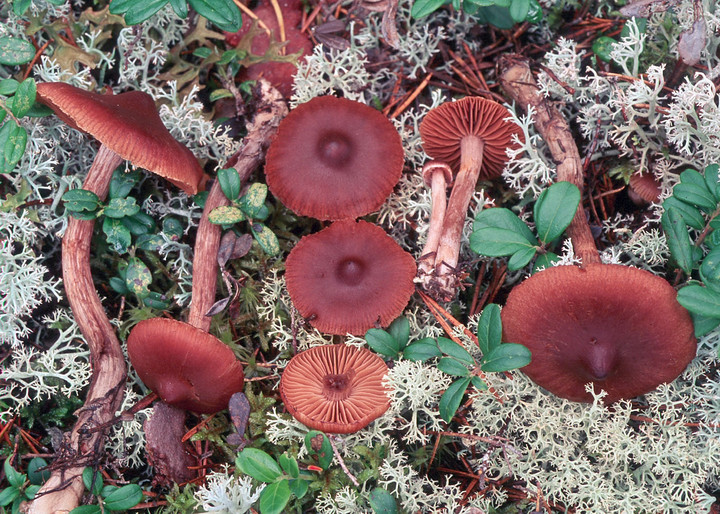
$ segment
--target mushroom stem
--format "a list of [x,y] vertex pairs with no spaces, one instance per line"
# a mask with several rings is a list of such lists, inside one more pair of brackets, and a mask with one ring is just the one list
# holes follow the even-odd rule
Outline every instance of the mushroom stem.
[[450,283],[455,272],[459,258],[460,246],[468,208],[474,192],[482,164],[485,143],[480,137],[469,135],[462,138],[461,143],[461,156],[460,167],[448,202],[437,252],[435,263],[439,286],[446,286],[451,297],[456,289]]
[[435,260],[445,216],[447,202],[446,187],[452,176],[452,171],[446,163],[436,160],[427,162],[423,168],[423,177],[431,189],[431,196],[432,208],[426,242],[418,260],[418,276],[422,277],[431,273],[434,268]]
[[[57,460],[50,478],[43,486],[33,502],[29,512],[41,514],[73,510],[80,502],[83,492],[82,472],[85,466],[93,463],[103,446],[104,430],[94,431],[87,430],[112,420],[120,407],[126,378],[125,360],[113,326],[109,322],[93,284],[90,266],[90,245],[95,220],[81,220],[70,218],[62,243],[62,257],[63,279],[67,297],[77,324],[90,349],[90,360],[93,372],[89,390],[83,407],[77,411],[78,418],[70,434],[66,436],[67,452]],[[102,200],[106,197],[113,171],[124,159],[102,144],[82,187],[93,192]]]
[[[554,160],[557,164],[557,180],[570,182],[577,186],[582,195],[584,184],[584,173],[581,159],[567,122],[559,111],[542,96],[532,74],[527,59],[516,55],[503,57],[500,63],[500,84],[509,96],[521,107],[531,106],[535,112],[535,125],[547,144]],[[567,233],[572,242],[575,254],[581,258],[583,266],[601,261],[581,202],[568,229]]]
[[[188,319],[189,324],[208,333],[212,318],[206,315],[215,301],[218,267],[217,256],[222,232],[221,227],[210,223],[209,214],[215,208],[229,203],[216,179],[207,198],[197,233],[193,263],[192,301]],[[287,113],[287,107],[281,94],[265,80],[259,80],[257,91],[257,110],[254,119],[246,125],[247,132],[242,149],[230,162],[234,162],[233,167],[238,171],[242,184],[246,181],[250,174],[263,160],[269,142],[275,134],[280,121]]]

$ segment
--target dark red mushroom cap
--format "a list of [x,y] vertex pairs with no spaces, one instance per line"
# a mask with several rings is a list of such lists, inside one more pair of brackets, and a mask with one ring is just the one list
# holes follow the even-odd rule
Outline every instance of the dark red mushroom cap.
[[509,116],[508,110],[499,103],[479,97],[467,97],[454,102],[447,102],[432,110],[425,116],[420,126],[420,132],[425,152],[432,158],[446,162],[454,169],[458,170],[461,154],[461,140],[467,136],[476,136],[484,142],[482,165],[479,177],[485,179],[496,177],[500,175],[508,159],[505,149],[518,146],[512,140],[513,133],[522,137],[519,126],[511,121],[505,121]]
[[225,409],[232,394],[243,390],[244,376],[242,365],[235,357],[231,349],[209,333],[182,322],[165,318],[154,318],[139,322],[131,331],[127,341],[128,354],[131,362],[144,384],[159,395],[161,399],[172,406],[200,413],[212,413]]
[[416,272],[415,260],[378,226],[362,221],[342,220],[319,232],[302,238],[286,258],[286,278],[288,291],[296,308],[314,327],[325,333],[361,335],[378,324],[386,327],[404,310],[414,290],[413,279]]
[[329,96],[315,98],[297,107],[281,122],[275,139],[268,150],[265,169],[268,187],[286,206],[298,214],[324,220],[332,220],[359,217],[378,209],[392,191],[400,177],[404,162],[404,154],[400,136],[390,121],[378,111],[358,102]]
[[585,389],[585,384],[592,382],[597,393],[602,389],[608,393],[604,400],[606,404],[647,393],[663,383],[673,381],[686,367],[696,354],[696,343],[691,315],[677,302],[675,289],[663,279],[643,270],[617,265],[591,264],[583,268],[572,266],[560,266],[547,269],[534,275],[512,290],[502,311],[504,341],[525,344],[532,352],[532,362],[522,369],[533,381],[558,396],[576,401],[591,402],[593,398]]
[[310,428],[329,433],[350,433],[358,431],[383,414],[389,407],[389,400],[383,380],[389,369],[379,356],[365,349],[358,349],[344,345],[326,345],[312,348],[295,355],[281,375],[280,393],[287,409],[293,417]]
[[645,202],[657,202],[662,190],[661,185],[652,173],[633,173],[630,177],[629,183],[631,192],[631,198],[633,193],[638,197]]
[[37,100],[52,109],[58,117],[70,126],[93,136],[101,143],[136,166],[144,168],[159,175],[190,194],[197,193],[203,170],[190,150],[173,138],[162,122],[152,98],[144,92],[132,91],[115,95],[105,95],[91,92],[63,83],[42,83],[37,85]]

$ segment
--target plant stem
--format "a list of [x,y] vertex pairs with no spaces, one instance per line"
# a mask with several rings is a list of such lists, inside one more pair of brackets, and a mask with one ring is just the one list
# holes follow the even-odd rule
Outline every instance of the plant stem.
[[[567,181],[577,186],[582,196],[584,185],[584,175],[581,159],[567,122],[559,111],[543,97],[531,72],[527,58],[516,55],[502,57],[499,66],[500,72],[499,81],[508,96],[524,109],[530,106],[535,110],[535,126],[546,142],[557,165],[557,181]],[[583,265],[601,262],[581,201],[566,232],[572,241],[575,254],[580,257]]]
[[[89,389],[83,407],[76,412],[78,417],[70,434],[65,436],[64,447],[54,464],[51,476],[38,493],[29,510],[30,514],[45,514],[72,510],[79,505],[84,489],[82,474],[84,467],[95,465],[104,446],[104,430],[91,431],[92,428],[112,420],[120,407],[126,378],[126,366],[120,343],[116,336],[114,327],[110,324],[93,284],[90,266],[90,246],[95,220],[81,220],[70,218],[62,243],[62,264],[64,285],[74,318],[90,349],[90,361],[93,373]],[[105,145],[101,146],[82,187],[92,191],[102,200],[106,197],[113,171],[124,160]]]

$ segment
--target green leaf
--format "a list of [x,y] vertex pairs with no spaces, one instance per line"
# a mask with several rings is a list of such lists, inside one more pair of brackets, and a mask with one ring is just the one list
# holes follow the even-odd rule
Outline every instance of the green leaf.
[[478,391],[487,390],[488,386],[481,378],[477,376],[473,376],[471,379],[471,383]]
[[236,32],[242,27],[242,21],[239,9],[234,4],[231,0],[187,0],[191,7],[199,14],[203,16],[213,23],[222,30],[229,32]]
[[240,200],[240,208],[251,218],[258,218],[262,210],[265,206],[264,203],[267,196],[268,189],[266,184],[258,183],[253,183],[242,197]]
[[12,105],[12,111],[15,116],[19,118],[28,113],[35,102],[36,96],[36,84],[33,78],[29,78],[22,81],[16,90]]
[[478,324],[477,334],[479,347],[484,356],[501,344],[502,334],[502,326],[500,308],[497,304],[488,304],[482,311]]
[[103,232],[105,233],[108,244],[119,254],[123,254],[127,252],[132,243],[132,236],[130,231],[121,220],[105,217],[103,221]]
[[17,80],[10,78],[0,80],[0,95],[7,96],[13,95],[17,89],[20,83]]
[[417,19],[422,18],[434,12],[439,9],[442,5],[446,3],[446,0],[416,0],[413,4],[411,10],[411,14],[412,18]]
[[439,404],[439,412],[442,419],[449,423],[456,412],[462,400],[464,394],[471,380],[470,376],[454,381],[447,389],[440,399]]
[[404,358],[408,360],[419,362],[423,362],[431,358],[441,356],[442,353],[439,349],[436,341],[431,338],[424,338],[408,345],[402,352]]
[[607,63],[611,63],[612,59],[610,55],[612,51],[614,46],[618,41],[610,37],[606,36],[602,36],[595,39],[592,45],[592,50],[595,55],[601,60]]
[[127,288],[126,283],[124,278],[116,277],[111,277],[109,280],[109,284],[112,289],[116,292],[121,295],[125,295],[129,294],[129,290]]
[[13,127],[5,143],[4,150],[4,156],[8,167],[14,167],[20,160],[25,152],[27,140],[27,133],[24,127],[19,126],[13,122],[6,122]]
[[99,197],[94,193],[88,190],[82,189],[74,189],[66,191],[61,198],[65,202],[65,206],[68,211],[75,212],[91,212],[97,210],[101,203]]
[[473,224],[473,231],[485,228],[499,228],[520,234],[524,239],[533,244],[537,244],[537,241],[533,233],[527,225],[516,215],[508,209],[504,208],[492,208],[481,211],[476,217]]
[[251,227],[251,231],[255,239],[266,254],[271,257],[279,254],[280,252],[279,242],[276,235],[266,226],[260,223],[252,223]]
[[439,360],[437,364],[437,368],[441,371],[449,375],[462,377],[469,376],[470,372],[466,365],[455,359],[450,357],[444,357]]
[[516,23],[520,23],[524,21],[529,11],[529,0],[512,0],[509,9],[510,15]]
[[162,310],[166,310],[171,306],[171,302],[166,295],[156,292],[150,291],[147,296],[143,298],[143,304],[148,307],[155,309]]
[[126,272],[126,285],[129,290],[140,298],[143,298],[148,295],[149,291],[148,287],[152,282],[152,273],[142,260],[136,257],[131,257],[129,260]]
[[27,476],[17,471],[11,466],[9,457],[4,462],[3,468],[5,473],[5,476],[9,484],[19,489],[24,485]]
[[167,217],[163,220],[162,225],[163,229],[162,230],[171,240],[175,241],[179,240],[182,236],[184,231],[182,223],[178,219],[171,217]]
[[548,252],[539,255],[535,262],[533,272],[534,273],[541,269],[546,269],[552,267],[559,260],[559,256],[552,252]]
[[103,514],[103,512],[100,507],[101,506],[95,505],[84,505],[74,508],[69,514]]
[[283,470],[289,475],[293,478],[297,478],[299,475],[299,467],[296,460],[292,457],[287,454],[288,453],[283,453],[278,457],[278,461]]
[[531,242],[523,235],[517,232],[504,228],[486,227],[473,231],[470,236],[470,246],[472,250],[481,255],[493,257],[509,256],[519,251],[535,248],[535,243]]
[[46,460],[39,457],[35,457],[29,461],[27,472],[30,483],[34,485],[40,485],[50,477],[50,471],[46,469],[40,469],[46,467],[48,464]]
[[716,164],[711,164],[706,167],[704,171],[704,177],[708,190],[712,193],[715,198],[717,202],[720,202],[720,178],[719,173],[720,169],[720,165]]
[[333,459],[333,454],[332,447],[327,437],[321,432],[316,430],[312,430],[305,435],[305,444],[309,455],[317,457],[318,466],[325,470],[329,467]]
[[241,180],[239,174],[236,169],[232,168],[218,170],[217,177],[221,188],[226,197],[231,201],[235,201],[239,196],[241,188]]
[[690,169],[683,171],[680,175],[681,182],[673,187],[673,197],[690,204],[698,207],[707,212],[711,212],[715,210],[717,202],[712,191],[709,190],[704,177],[696,170]]
[[208,215],[208,219],[211,223],[221,225],[231,225],[245,220],[246,218],[245,214],[237,207],[233,206],[219,206],[212,210]]
[[[193,53],[194,56],[199,57],[204,59],[208,57],[213,54],[213,52],[210,48],[204,47],[199,47],[194,50]],[[171,0],[172,3],[173,0]]]
[[525,366],[531,362],[531,353],[529,349],[521,344],[511,343],[506,343],[500,345],[492,350],[483,358],[481,370],[487,372],[501,372],[519,368]]
[[509,271],[513,271],[521,269],[528,265],[537,252],[537,247],[529,247],[516,251],[508,260],[507,266]]
[[14,13],[18,16],[22,16],[30,6],[33,0],[13,0],[13,9]]
[[245,448],[238,456],[235,463],[242,473],[249,475],[259,481],[267,483],[272,483],[282,475],[282,470],[275,460],[268,454],[261,450],[253,448]]
[[370,494],[368,500],[371,508],[374,514],[395,514],[398,512],[397,503],[394,497],[386,490],[377,486]]
[[[135,25],[144,22],[155,14],[168,3],[168,0],[128,0],[127,2],[123,2],[123,4],[130,4],[122,7],[124,14],[125,23],[129,25]],[[110,5],[110,12],[113,14],[118,14],[121,12],[117,11],[113,12],[113,5],[119,0],[113,0]]]
[[694,206],[681,201],[673,197],[671,197],[664,200],[663,205],[664,211],[673,208],[682,216],[684,222],[689,226],[698,230],[702,230],[705,226],[705,222],[703,217],[699,210]]
[[547,244],[561,236],[572,220],[578,208],[581,198],[580,191],[574,184],[560,181],[554,184],[540,193],[534,206],[534,218],[539,239]]
[[188,9],[186,0],[169,0],[171,6],[173,10],[179,18],[184,19],[188,16]]
[[543,18],[543,12],[542,7],[538,1],[539,0],[529,0],[529,10],[527,15],[525,21],[536,24],[541,22]]
[[442,353],[454,358],[467,365],[474,365],[475,361],[469,352],[459,344],[449,339],[440,336],[437,340],[438,346]]
[[479,20],[484,20],[484,22],[492,25],[502,30],[511,30],[514,26],[514,21],[510,15],[509,10],[506,6],[500,6],[501,3],[507,3],[500,0],[496,0],[495,5],[480,8],[478,11],[477,16]]
[[701,279],[705,285],[716,291],[720,292],[720,247],[715,247],[707,254],[703,260],[699,270]]
[[42,485],[30,485],[24,490],[24,494],[25,498],[32,500],[40,489]]
[[155,223],[153,218],[146,213],[140,211],[133,215],[121,218],[122,223],[128,228],[132,235],[139,236],[147,234],[155,229]]
[[694,312],[690,312],[693,321],[694,329],[694,335],[699,338],[705,335],[716,328],[720,325],[720,318],[714,318],[703,316]]
[[390,325],[387,330],[399,345],[401,351],[407,346],[410,335],[410,324],[406,317],[401,316],[394,320]]
[[[146,234],[138,236],[136,243],[136,247],[143,250],[148,251],[157,251],[161,248],[165,241],[160,235],[156,234]],[[126,220],[123,220],[124,225]]]
[[128,216],[133,216],[139,212],[140,212],[140,207],[136,202],[135,198],[131,197],[126,198],[112,198],[103,210],[104,215],[110,218],[119,219]]
[[299,499],[305,496],[307,492],[309,487],[309,483],[305,480],[301,479],[290,479],[289,482],[289,487],[291,492]]
[[93,472],[93,469],[89,467],[85,467],[82,474],[83,483],[86,489],[94,495],[99,496],[101,492],[104,485],[102,474],[98,471]]
[[382,355],[392,358],[397,358],[400,351],[400,345],[396,339],[389,333],[384,330],[374,328],[368,330],[365,335],[365,339],[372,350]]
[[29,42],[20,38],[4,36],[0,38],[0,65],[13,66],[25,64],[31,61],[35,55],[35,47]]
[[108,196],[110,199],[123,198],[127,196],[140,179],[140,173],[137,169],[127,172],[117,168],[113,173],[109,188]]
[[284,510],[290,498],[290,488],[288,483],[285,479],[271,484],[265,487],[262,492],[259,499],[259,510],[260,514],[279,514]]
[[695,284],[690,284],[680,289],[677,296],[678,303],[692,313],[695,313],[708,318],[720,318],[720,294],[708,288]]
[[10,504],[17,498],[21,497],[21,490],[16,487],[12,486],[4,489],[0,492],[0,506],[6,506]]
[[105,507],[113,511],[127,510],[135,506],[141,502],[143,498],[142,490],[138,484],[129,484],[121,487],[105,497],[104,502]]
[[694,258],[694,254],[688,231],[682,216],[675,209],[671,207],[664,212],[661,218],[661,223],[665,234],[672,259],[685,273],[689,275],[694,267],[696,262]]

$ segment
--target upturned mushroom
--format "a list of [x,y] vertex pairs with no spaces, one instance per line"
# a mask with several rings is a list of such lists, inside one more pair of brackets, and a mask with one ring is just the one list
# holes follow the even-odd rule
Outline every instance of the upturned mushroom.
[[294,418],[310,428],[328,433],[346,434],[359,431],[384,413],[389,407],[389,397],[382,381],[389,369],[381,357],[365,349],[338,344],[314,347],[295,355],[282,373],[280,383],[280,393],[286,408]]
[[[590,402],[594,398],[584,390],[585,383],[594,383],[595,391],[606,390],[604,402],[608,404],[647,393],[662,383],[672,381],[685,369],[696,353],[696,342],[692,320],[688,312],[678,304],[674,288],[663,279],[643,270],[617,265],[602,264],[581,203],[568,229],[575,253],[582,258],[582,267],[558,266],[536,273],[511,291],[501,315],[504,340],[526,345],[532,352],[532,362],[522,370],[539,385],[559,396],[573,400]],[[526,60],[518,55],[501,60],[500,84],[518,105],[534,107],[536,127],[548,144],[557,166],[557,180],[571,182],[583,191],[583,176],[580,156],[565,119],[540,93]]]
[[443,299],[453,298],[457,287],[457,277],[456,273],[462,236],[469,205],[479,179],[489,179],[500,175],[507,159],[506,149],[515,146],[513,135],[520,137],[519,127],[515,123],[506,120],[508,113],[507,109],[496,102],[478,97],[467,97],[457,101],[444,103],[427,114],[419,127],[425,152],[434,159],[445,161],[453,168],[458,170],[448,203],[435,259],[435,271],[434,288]]
[[447,203],[446,190],[452,183],[452,170],[447,163],[435,160],[430,160],[423,166],[422,175],[424,182],[431,190],[431,199],[432,205],[426,241],[418,259],[418,279],[421,283],[427,280],[434,269],[434,264],[443,225]]
[[[55,470],[33,502],[30,512],[42,513],[73,509],[79,502],[84,488],[81,476],[84,464],[81,458],[91,458],[101,445],[104,429],[82,436],[80,429],[102,425],[112,419],[121,402],[126,375],[124,358],[114,328],[109,322],[92,281],[90,265],[90,243],[95,221],[70,218],[62,243],[63,284],[75,319],[90,349],[90,357],[93,373],[89,391],[69,439],[67,462]],[[102,200],[106,197],[113,171],[123,160],[156,173],[191,194],[195,194],[203,171],[191,152],[173,138],[160,120],[152,98],[147,94],[135,91],[114,95],[95,94],[63,83],[44,83],[37,86],[37,101],[51,108],[67,125],[96,137],[101,146],[83,184],[83,188],[92,191]]]
[[404,162],[404,153],[400,137],[391,122],[378,111],[358,102],[329,96],[315,98],[297,107],[281,122],[277,135],[268,150],[265,169],[268,187],[283,204],[298,214],[322,220],[335,220],[363,216],[379,208],[400,178]]
[[286,274],[287,288],[294,305],[310,324],[322,332],[343,335],[347,333],[359,335],[376,326],[387,326],[400,314],[407,304],[414,290],[413,280],[416,272],[414,259],[379,227],[365,221],[341,220],[314,234],[303,237],[286,258]]

